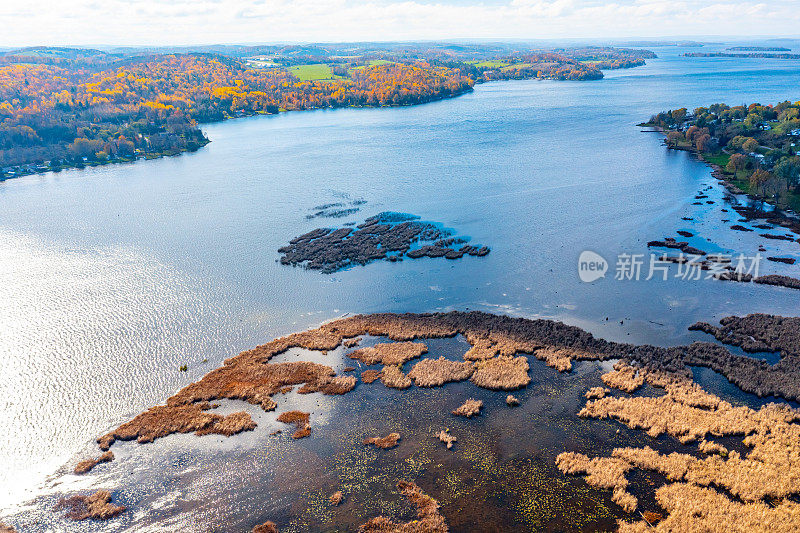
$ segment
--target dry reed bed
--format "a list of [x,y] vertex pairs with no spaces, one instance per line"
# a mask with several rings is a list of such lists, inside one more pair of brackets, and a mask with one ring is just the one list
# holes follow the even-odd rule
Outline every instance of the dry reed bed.
[[408,377],[412,379],[417,386],[424,387],[435,387],[440,386],[446,383],[462,381],[467,379],[474,374],[475,366],[471,361],[460,362],[449,360],[443,357],[436,359],[425,359],[417,363],[409,372]]
[[264,523],[256,526],[252,529],[252,533],[278,533],[277,525],[272,521],[268,521]]
[[374,369],[367,369],[361,373],[361,380],[363,383],[370,384],[377,380],[381,378],[382,374],[381,372]]
[[[800,411],[782,404],[769,404],[757,410],[744,406],[736,407],[703,390],[696,384],[682,377],[645,369],[635,369],[648,383],[665,389],[665,394],[655,397],[604,397],[588,401],[579,414],[583,417],[612,418],[634,429],[645,430],[653,438],[665,433],[685,444],[698,441],[697,449],[709,456],[703,457],[682,453],[662,454],[651,448],[615,448],[610,457],[591,458],[579,453],[563,453],[557,457],[557,466],[565,473],[586,475],[587,483],[599,487],[613,489],[612,499],[629,512],[635,509],[638,502],[627,490],[628,484],[625,474],[633,469],[654,471],[664,475],[671,482],[657,492],[657,500],[671,515],[657,526],[662,531],[779,531],[789,524],[800,524],[799,506],[786,498],[800,493],[800,418]],[[706,439],[710,437],[743,436],[743,443],[751,449],[745,456]],[[693,493],[699,500],[694,506],[670,486]],[[718,508],[740,518],[739,523],[721,520]],[[621,524],[624,531],[644,531],[651,526]],[[622,367],[615,372],[629,373],[631,367]],[[765,506],[764,501],[777,502],[774,507]],[[743,524],[756,529],[738,529]],[[730,499],[726,493],[739,499]]]
[[298,439],[308,437],[310,434],[310,413],[295,410],[293,411],[288,411],[280,414],[277,418],[278,421],[283,423],[295,425],[295,431],[292,436],[293,439]]
[[[666,348],[615,343],[596,338],[579,328],[548,320],[533,320],[494,315],[480,312],[452,312],[432,314],[386,314],[358,315],[330,322],[316,329],[279,338],[233,357],[198,381],[185,387],[167,400],[166,405],[154,407],[97,440],[104,451],[117,439],[145,442],[174,433],[194,432],[228,434],[252,428],[244,413],[223,422],[224,417],[208,412],[208,401],[223,399],[243,400],[269,411],[277,406],[272,396],[289,387],[301,384],[298,393],[344,394],[357,386],[354,376],[337,376],[331,367],[311,362],[268,363],[271,358],[291,348],[301,348],[325,352],[336,348],[344,342],[366,335],[385,337],[396,343],[421,339],[444,338],[463,335],[471,345],[464,362],[423,359],[406,376],[398,366],[384,366],[380,379],[389,386],[407,387],[414,377],[421,387],[460,379],[474,369],[471,378],[476,385],[491,389],[512,389],[529,384],[527,358],[516,354],[531,354],[557,367],[566,368],[565,360],[598,360],[621,359],[635,361],[642,367],[658,367],[679,375],[691,376],[686,365],[706,366],[724,374],[745,391],[800,399],[800,367],[793,357],[786,357],[777,365],[733,354],[721,346],[709,343],[695,343],[689,346]],[[762,317],[767,325],[777,321],[765,315],[750,315]]]
[[601,376],[602,381],[609,387],[616,388],[625,392],[631,393],[644,384],[644,373],[640,372],[634,367],[621,360],[614,365],[614,370]]
[[397,446],[401,438],[400,434],[395,432],[388,435],[384,437],[373,437],[365,439],[363,442],[364,445],[373,445],[378,448],[383,449],[390,449]]
[[529,366],[527,358],[523,356],[515,357],[501,356],[476,362],[474,372],[471,379],[473,383],[480,387],[495,390],[512,390],[526,386],[531,382],[528,374]]
[[443,517],[439,511],[439,505],[436,500],[423,493],[419,487],[412,482],[400,481],[397,486],[403,496],[417,508],[417,516],[416,520],[404,523],[397,523],[384,516],[373,518],[359,528],[359,532],[402,533],[446,533],[449,529]]
[[[413,377],[418,385],[442,383],[469,373],[474,384],[489,389],[513,389],[530,383],[526,354],[537,357],[554,367],[566,370],[573,360],[622,360],[604,381],[613,387],[632,389],[641,381],[666,390],[663,396],[622,398],[606,396],[588,401],[580,416],[614,419],[655,436],[666,433],[686,443],[716,436],[742,435],[752,450],[743,457],[736,452],[699,458],[685,454],[662,455],[650,449],[616,449],[611,457],[590,459],[579,454],[560,456],[558,465],[568,472],[586,472],[593,483],[613,489],[614,500],[628,510],[636,506],[635,498],[626,491],[625,473],[635,468],[659,471],[675,482],[687,482],[729,506],[762,512],[759,501],[765,497],[781,499],[796,492],[800,486],[800,437],[797,412],[771,404],[757,411],[730,405],[693,384],[688,366],[706,366],[723,374],[745,391],[800,399],[797,331],[791,320],[761,314],[723,320],[720,330],[702,327],[729,343],[753,349],[781,349],[784,358],[776,365],[731,353],[721,345],[699,342],[686,346],[664,348],[607,342],[579,329],[553,321],[504,317],[477,312],[439,314],[389,314],[359,315],[333,321],[316,329],[283,337],[228,359],[225,364],[169,398],[164,406],[154,407],[97,440],[105,450],[117,439],[135,439],[142,443],[177,432],[232,434],[255,426],[245,412],[224,417],[209,412],[209,400],[240,399],[270,410],[276,408],[272,395],[298,384],[300,393],[344,394],[357,385],[353,376],[337,376],[330,367],[310,362],[268,363],[272,357],[294,347],[325,352],[337,348],[344,340],[366,335],[386,337],[395,343],[463,335],[471,345],[464,362],[424,359],[406,376],[398,365],[385,365],[380,379],[391,386],[410,386]],[[675,509],[663,523],[679,523],[685,506],[674,502],[668,485],[661,490],[665,508]],[[741,504],[708,487],[720,488],[743,500]],[[371,524],[376,527],[406,527],[385,520]],[[775,509],[794,509],[792,502],[783,499]],[[687,524],[698,518],[684,517]],[[713,452],[709,443],[702,447]]]
[[362,362],[367,365],[383,364],[384,365],[402,365],[406,362],[427,353],[428,350],[425,344],[418,342],[393,342],[391,343],[378,343],[371,347],[367,347],[359,349],[349,354],[348,357]]
[[610,391],[606,388],[597,386],[598,387],[593,387],[588,390],[585,394],[585,398],[590,399],[597,399],[605,397]]
[[458,416],[463,416],[467,418],[471,418],[471,417],[479,414],[483,406],[483,401],[474,399],[467,399],[465,403],[460,406],[456,409],[452,411],[452,414]]
[[75,475],[81,475],[87,473],[99,464],[113,461],[115,455],[110,451],[106,451],[96,458],[84,460],[80,462],[75,466],[74,471]]
[[412,386],[412,381],[410,377],[403,373],[399,366],[384,366],[380,374],[381,374],[380,379],[383,384],[388,387],[398,389],[406,389]]
[[153,407],[128,422],[124,423],[115,430],[101,437],[97,441],[102,450],[107,450],[117,440],[135,440],[139,443],[147,443],[159,438],[175,433],[195,433],[199,435],[218,434],[228,436],[255,428],[255,424],[247,412],[239,412],[224,416],[206,412],[212,407],[208,402],[199,402],[185,405],[165,406],[159,406]]
[[0,523],[0,533],[16,533],[16,530],[11,526],[9,526],[1,522]]
[[453,445],[457,440],[457,438],[449,433],[449,429],[444,429],[439,432],[436,436],[438,439],[446,445],[447,449],[451,449]]
[[762,502],[742,503],[734,501],[712,489],[686,483],[673,483],[660,487],[656,492],[656,498],[660,506],[667,511],[668,516],[653,527],[644,521],[630,522],[620,521],[618,533],[692,533],[696,532],[719,533],[792,533],[797,531],[800,520],[800,505],[789,500],[785,500],[775,505],[769,505]]
[[109,491],[105,490],[100,490],[90,495],[76,495],[62,500],[57,504],[56,509],[67,509],[66,517],[75,521],[81,521],[86,519],[101,520],[106,520],[114,517],[125,511],[126,507],[111,503],[111,495]]

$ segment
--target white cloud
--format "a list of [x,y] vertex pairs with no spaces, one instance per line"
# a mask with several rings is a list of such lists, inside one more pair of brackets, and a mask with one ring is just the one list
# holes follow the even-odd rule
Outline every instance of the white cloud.
[[655,37],[667,35],[797,35],[800,24],[800,11],[795,0],[775,0],[768,3],[755,0],[618,0],[610,2],[595,0],[508,0],[504,2],[436,0],[116,0],[62,0],[54,10],[51,0],[30,0],[24,8],[16,0],[0,0],[0,46],[18,46],[40,44],[202,44],[228,42],[325,41],[473,38]]

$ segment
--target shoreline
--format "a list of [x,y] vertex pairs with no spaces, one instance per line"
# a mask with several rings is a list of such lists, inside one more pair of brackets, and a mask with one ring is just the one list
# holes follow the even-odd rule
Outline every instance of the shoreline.
[[[164,404],[150,408],[97,439],[98,447],[107,453],[79,464],[76,473],[113,468],[113,455],[107,451],[118,441],[137,440],[140,446],[174,434],[216,435],[220,439],[255,430],[258,425],[247,412],[215,413],[220,401],[246,402],[265,412],[296,408],[283,396],[294,389],[299,394],[345,395],[358,387],[371,390],[419,388],[431,389],[458,382],[504,399],[510,391],[527,389],[531,383],[529,361],[538,360],[556,374],[571,374],[574,364],[583,361],[617,361],[612,370],[599,370],[603,386],[589,388],[585,393],[586,403],[575,419],[605,419],[656,438],[665,436],[674,441],[689,470],[673,475],[657,441],[640,448],[614,448],[612,457],[589,457],[566,446],[555,460],[564,475],[589,474],[586,484],[605,490],[614,489],[611,499],[627,514],[617,522],[621,532],[641,524],[635,512],[642,505],[638,481],[624,479],[628,470],[654,471],[672,475],[656,492],[665,525],[685,517],[683,510],[664,504],[658,495],[686,484],[748,514],[747,504],[764,494],[780,505],[798,491],[796,485],[787,484],[797,471],[793,455],[781,453],[796,445],[783,437],[800,431],[800,412],[790,403],[770,403],[759,408],[733,405],[700,386],[693,378],[692,367],[706,367],[720,374],[745,394],[800,400],[800,348],[795,335],[800,319],[760,314],[722,318],[719,327],[700,321],[689,328],[711,335],[717,342],[706,341],[670,348],[605,341],[577,327],[551,320],[521,318],[478,312],[415,314],[380,313],[335,319],[313,329],[284,336],[238,354],[167,399]],[[295,347],[326,353],[344,346],[344,356],[368,366],[383,365],[380,381],[364,374],[358,379],[351,366],[338,373],[325,363],[269,361]],[[460,337],[468,342],[458,362],[427,353],[430,341]],[[305,411],[287,411],[277,421],[298,426],[288,443],[314,435],[317,430]],[[766,462],[780,480],[779,484],[755,476],[744,485],[737,481],[738,469],[757,465]],[[754,439],[758,438],[753,451],[734,455],[711,438],[725,437],[724,446],[731,446],[730,438]],[[760,359],[731,352],[725,345],[739,347],[745,354],[769,351],[780,354],[780,362],[771,365]],[[597,477],[607,468],[615,469],[624,469],[611,483],[597,483]],[[693,469],[702,473],[707,461],[722,461],[703,479],[688,475]],[[363,337],[386,338],[379,344],[359,348]],[[422,445],[415,439],[406,439],[406,427],[399,427],[405,447]],[[486,412],[477,416],[504,416],[497,412]],[[659,396],[641,389],[647,383]],[[729,500],[729,492],[742,500]],[[93,497],[74,494],[71,498]],[[771,433],[776,424],[781,431]],[[767,457],[760,450],[771,450]]]
[[[226,117],[216,121],[199,122],[198,125],[211,124],[244,118],[262,116],[275,116],[284,113],[303,111],[349,109],[372,109],[413,107],[458,97],[474,92],[474,86],[503,81],[519,81],[540,80],[589,82],[590,81],[601,81],[604,76],[599,78],[583,80],[561,80],[555,77],[547,78],[532,77],[528,78],[518,78],[486,79],[476,80],[472,87],[446,95],[436,95],[419,102],[404,104],[360,105],[313,107],[298,109],[280,109],[277,113],[258,112]],[[95,167],[113,164],[134,163],[140,160],[151,160],[177,156],[197,151],[213,141],[204,135],[201,128],[205,141],[197,147],[179,150],[174,153],[161,154],[143,153],[130,158],[110,160],[103,162],[88,162],[85,166],[69,165],[52,168],[19,171],[19,168],[10,167],[15,174],[10,177],[0,172],[0,184],[13,179],[27,176],[47,174],[51,172],[56,173],[66,170],[82,170],[88,167]],[[637,68],[644,65],[636,65],[634,66],[622,67],[606,70],[627,70]],[[41,167],[42,165],[29,164],[24,167]]]
[[[741,189],[727,177],[730,176],[719,165],[708,160],[705,156],[707,153],[701,152],[694,147],[684,146],[667,146],[666,141],[662,144],[669,150],[673,150],[686,152],[695,155],[697,159],[707,165],[712,170],[711,175],[716,179],[733,195],[743,195],[748,197],[749,199],[759,201],[771,206],[782,214],[782,218],[800,221],[797,216],[786,215],[784,208],[776,204],[768,198],[759,195],[751,192],[746,192]],[[636,126],[643,128],[653,128],[649,130],[641,130],[642,132],[651,133],[659,133],[665,137],[667,132],[663,127],[650,123],[641,123]]]
[[[138,154],[131,158],[122,158],[98,162],[87,162],[84,166],[72,165],[66,165],[55,168],[40,169],[29,171],[21,171],[17,168],[12,167],[13,176],[6,176],[5,172],[0,174],[0,183],[17,178],[35,175],[43,175],[51,172],[56,173],[68,170],[83,170],[88,167],[98,167],[115,164],[134,163],[141,160],[152,160],[178,156],[188,153],[194,153],[214,141],[205,136],[205,132],[200,129],[205,139],[198,147],[182,149],[171,153],[146,153]],[[197,123],[201,125],[221,123],[244,118],[263,116],[276,116],[284,113],[323,110],[354,109],[370,109],[393,108],[413,107],[458,97],[473,92],[474,88],[470,87],[469,89],[446,95],[432,97],[420,102],[406,104],[366,105],[359,105],[316,107],[289,110],[285,109],[280,110],[276,113],[258,112],[226,117],[220,120]],[[504,81],[502,80],[490,80],[482,83],[492,81]]]

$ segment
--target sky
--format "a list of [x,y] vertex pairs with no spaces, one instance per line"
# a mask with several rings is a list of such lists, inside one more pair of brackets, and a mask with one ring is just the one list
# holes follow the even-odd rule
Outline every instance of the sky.
[[712,36],[800,36],[800,0],[621,0],[611,1],[587,0],[127,0],[0,0],[0,46],[11,47],[40,45],[186,45],[229,43],[315,42],[493,38],[544,39],[572,38],[601,39]]

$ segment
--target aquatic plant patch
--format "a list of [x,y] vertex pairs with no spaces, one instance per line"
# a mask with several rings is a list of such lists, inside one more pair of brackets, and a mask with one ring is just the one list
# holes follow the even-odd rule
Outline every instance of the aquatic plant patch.
[[365,265],[376,260],[400,261],[406,258],[418,259],[424,257],[458,259],[466,255],[482,257],[489,253],[489,247],[469,245],[467,237],[454,236],[452,231],[433,223],[420,221],[417,216],[402,213],[384,212],[367,219],[356,227],[320,228],[313,230],[291,240],[289,244],[277,250],[282,254],[279,260],[284,265],[300,266],[325,273],[330,273],[356,265]]

